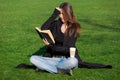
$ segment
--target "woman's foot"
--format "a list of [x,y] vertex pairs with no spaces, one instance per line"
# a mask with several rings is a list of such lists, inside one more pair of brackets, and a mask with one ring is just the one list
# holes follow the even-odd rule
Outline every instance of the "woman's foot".
[[70,75],[68,76],[72,76],[73,74],[72,75],[72,70],[68,69],[63,69],[57,68],[58,73]]
[[29,69],[35,69],[37,68],[33,65],[30,65],[22,63],[18,65],[14,68],[19,68],[22,69],[20,68]]
[[106,67],[105,65],[105,68],[112,69],[112,66],[111,65],[107,65]]

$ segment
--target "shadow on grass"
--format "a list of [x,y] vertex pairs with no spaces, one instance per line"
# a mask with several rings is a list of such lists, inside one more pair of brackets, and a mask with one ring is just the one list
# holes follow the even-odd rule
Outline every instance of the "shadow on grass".
[[112,26],[109,26],[105,25],[96,23],[88,19],[79,19],[80,22],[84,22],[91,25],[96,26],[103,28],[104,28],[115,31],[120,31],[120,28]]

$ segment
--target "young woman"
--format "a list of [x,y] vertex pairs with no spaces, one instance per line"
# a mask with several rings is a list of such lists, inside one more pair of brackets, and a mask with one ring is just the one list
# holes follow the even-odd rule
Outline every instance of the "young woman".
[[[47,40],[45,39],[43,40],[45,44],[46,44],[48,48],[48,52],[50,53],[52,58],[36,56],[32,56],[30,59],[30,62],[38,68],[44,70],[49,71],[47,72],[57,73],[61,72],[61,68],[63,73],[64,71],[66,74],[66,69],[68,74],[69,73],[72,74],[70,73],[71,69],[76,68],[74,67],[78,67],[78,60],[74,57],[68,57],[70,56],[70,52],[69,51],[70,47],[75,47],[75,44],[80,31],[80,26],[78,22],[77,22],[73,13],[72,8],[68,3],[62,3],[57,9],[56,7],[51,17],[45,22],[41,28],[43,30],[47,30],[47,29],[51,30],[51,31],[53,35],[55,40],[55,44],[49,44]],[[60,19],[59,20],[55,20],[58,15],[60,16]],[[60,58],[63,56],[65,56],[65,58]],[[57,57],[57,58],[54,57],[58,56]],[[58,57],[59,55],[59,59]]]

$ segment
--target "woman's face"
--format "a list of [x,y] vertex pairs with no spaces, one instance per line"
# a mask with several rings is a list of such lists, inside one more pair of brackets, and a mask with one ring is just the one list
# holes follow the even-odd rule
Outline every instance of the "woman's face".
[[64,23],[65,21],[65,19],[62,11],[61,11],[59,16],[60,16],[61,21]]

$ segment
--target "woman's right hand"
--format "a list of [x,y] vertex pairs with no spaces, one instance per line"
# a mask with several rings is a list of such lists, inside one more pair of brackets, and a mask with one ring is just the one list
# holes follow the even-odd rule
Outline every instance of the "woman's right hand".
[[61,12],[59,13],[62,13],[62,9],[58,7],[55,8],[59,11]]

